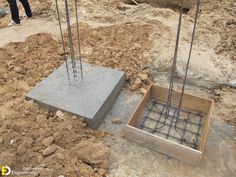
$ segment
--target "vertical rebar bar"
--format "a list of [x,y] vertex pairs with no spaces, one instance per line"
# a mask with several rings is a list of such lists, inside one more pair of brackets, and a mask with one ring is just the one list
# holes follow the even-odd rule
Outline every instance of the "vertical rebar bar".
[[191,41],[190,47],[189,54],[186,67],[184,79],[181,93],[180,100],[178,107],[177,117],[176,120],[175,127],[176,127],[178,122],[180,111],[180,109],[182,105],[183,100],[183,96],[185,89],[186,81],[188,73],[189,67],[192,51],[194,40],[196,29],[197,21],[200,8],[200,0],[197,0],[197,4],[195,17],[193,31]]
[[81,51],[80,38],[79,24],[78,13],[78,0],[75,0],[75,4],[76,18],[76,27],[77,31],[78,45],[78,55],[80,64],[80,68],[81,78],[83,81],[83,74],[82,59]]
[[182,3],[180,11],[179,22],[177,31],[177,35],[175,49],[173,61],[171,73],[169,86],[167,102],[165,117],[165,121],[167,119],[169,115],[169,111],[171,104],[172,95],[173,91],[173,88],[175,73],[177,60],[178,52],[180,37],[181,28],[183,12],[183,0]]
[[71,28],[70,15],[68,3],[68,0],[65,0],[65,8],[66,12],[67,26],[68,33],[69,43],[71,58],[72,67],[74,75],[75,78],[75,72],[76,74],[75,68],[76,64],[75,66],[75,58],[73,45],[73,41]]
[[59,9],[58,4],[58,0],[55,0],[56,5],[56,9],[59,23],[59,26],[61,38],[63,50],[64,54],[63,54],[64,56],[64,60],[66,65],[67,75],[69,83],[70,83],[70,77],[69,73],[68,64],[66,53],[66,50],[64,40],[62,29],[61,20]]

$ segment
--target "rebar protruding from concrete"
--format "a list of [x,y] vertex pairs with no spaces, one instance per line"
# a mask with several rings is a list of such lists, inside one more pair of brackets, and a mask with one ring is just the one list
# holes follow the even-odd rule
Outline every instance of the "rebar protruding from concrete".
[[[70,63],[68,64],[67,60],[68,60],[66,52],[65,40],[63,35],[61,18],[58,5],[58,0],[54,0],[56,1],[56,8],[59,24],[60,31],[63,49],[64,55],[64,59],[66,63],[67,71],[67,73],[69,82],[70,84],[72,79],[70,76],[70,68],[72,68],[72,71],[74,79],[76,79],[78,73],[77,71],[79,68],[80,72],[81,80],[83,80],[83,74],[82,57],[81,53],[80,36],[79,27],[78,8],[78,0],[74,0],[75,11],[76,21],[76,28],[77,36],[78,44],[77,42],[78,48],[78,59],[75,58],[77,58],[75,55],[73,36],[71,25],[71,18],[69,5],[68,0],[64,0],[64,4],[66,17],[66,21],[68,38],[68,45],[70,53]],[[77,59],[79,62],[79,67],[77,67]]]

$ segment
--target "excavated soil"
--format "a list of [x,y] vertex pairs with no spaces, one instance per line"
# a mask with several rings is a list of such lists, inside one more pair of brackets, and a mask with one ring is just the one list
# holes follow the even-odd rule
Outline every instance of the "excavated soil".
[[[223,54],[228,57],[235,61],[236,59],[236,22],[235,18],[236,14],[236,4],[235,0],[228,0],[220,2],[216,0],[211,1],[205,0],[203,5],[201,9],[202,11],[201,23],[199,23],[201,33],[202,37],[206,35],[202,35],[203,34],[210,33],[211,31],[211,35],[207,34],[205,39],[200,39],[202,40],[211,47],[213,47],[217,54]],[[211,43],[214,41],[215,39],[215,43]]]
[[[6,164],[14,169],[21,169],[25,167],[41,167],[45,170],[38,171],[42,176],[57,176],[61,175],[72,176],[106,176],[108,168],[109,148],[102,142],[103,136],[110,136],[109,133],[88,129],[82,119],[60,112],[54,113],[30,101],[26,101],[24,97],[30,88],[47,76],[62,63],[63,54],[60,43],[50,34],[40,33],[27,38],[25,42],[15,43],[9,43],[0,49],[0,99],[0,162]],[[166,9],[154,5],[150,6],[144,3],[140,5],[126,4],[116,0],[110,1],[86,1],[80,0],[81,18],[84,23],[80,23],[82,51],[83,61],[118,69],[125,71],[126,77],[125,88],[143,93],[151,82],[161,80],[162,74],[164,79],[162,83],[168,85],[168,78],[176,32],[176,23],[178,16],[177,10],[172,8]],[[229,80],[236,66],[235,59],[235,20],[236,4],[234,0],[220,1],[210,1],[204,0],[202,6],[194,50],[204,52],[203,58],[199,53],[201,60],[193,60],[193,65],[197,65],[196,71],[204,72],[202,77],[195,76],[199,82],[210,75],[219,75],[217,81],[222,79]],[[215,115],[223,119],[231,125],[236,128],[236,106],[235,89],[224,87],[211,87],[208,91],[216,101]],[[35,17],[51,20],[55,20],[55,1],[44,0],[30,1]],[[184,29],[182,41],[190,42],[190,32],[188,24],[192,24],[194,11],[191,9],[184,17]],[[9,21],[10,15],[0,19],[0,27],[4,28]],[[7,7],[6,1],[0,1],[1,7]],[[200,68],[207,64],[207,71]],[[75,34],[75,26],[73,26],[73,34]],[[204,60],[208,54],[210,59]],[[63,9],[61,3],[59,8]],[[22,6],[20,10],[22,15]],[[200,84],[196,86],[203,87]]]
[[26,41],[21,43],[11,43],[0,49],[0,104],[0,116],[1,120],[0,133],[0,160],[1,164],[6,164],[13,169],[21,169],[28,167],[40,167],[45,170],[37,171],[42,176],[57,176],[65,174],[69,176],[105,176],[108,166],[108,147],[101,142],[106,133],[88,129],[83,120],[74,116],[68,115],[58,111],[56,114],[46,109],[31,101],[26,101],[24,97],[29,89],[59,66],[62,57],[60,53],[60,45],[48,34],[40,34],[28,37]]
[[214,98],[216,102],[216,113],[228,123],[233,126],[236,127],[236,102],[235,104],[236,96],[236,90],[231,88],[225,87],[218,89],[215,90],[215,98]]
[[[117,69],[124,71],[126,75],[126,88],[134,90],[145,88],[151,83],[150,74],[150,69],[148,60],[145,54],[152,48],[153,44],[153,40],[151,37],[154,30],[152,25],[146,24],[128,23],[124,23],[126,24],[114,25],[103,27],[93,28],[86,24],[81,24],[80,27],[81,36],[82,56],[85,62],[87,62],[112,68]],[[76,36],[76,29],[73,25],[73,35]],[[74,40],[75,47],[77,43],[77,40]]]

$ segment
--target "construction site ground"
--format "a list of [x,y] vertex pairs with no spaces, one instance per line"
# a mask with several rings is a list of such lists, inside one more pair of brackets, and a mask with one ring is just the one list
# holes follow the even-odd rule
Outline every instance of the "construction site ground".
[[[6,27],[10,19],[10,14],[0,19],[0,151],[0,165],[4,164],[15,170],[21,170],[28,167],[41,167],[50,171],[37,171],[42,176],[82,176],[87,177],[116,176],[121,177],[125,176],[170,177],[174,176],[219,177],[232,177],[236,172],[236,89],[229,86],[229,82],[236,80],[236,4],[235,0],[216,1],[203,0],[202,3],[187,83],[186,92],[215,100],[215,106],[210,126],[210,131],[204,156],[199,166],[195,167],[137,145],[124,139],[123,134],[124,127],[147,88],[152,83],[157,83],[163,86],[168,86],[179,15],[178,8],[170,7],[161,7],[154,1],[137,1],[138,5],[131,1],[106,0],[96,1],[79,0],[79,7],[81,42],[83,61],[124,71],[126,76],[125,86],[113,107],[98,130],[93,130],[87,127],[83,119],[61,112],[52,112],[30,101],[25,100],[26,93],[40,81],[44,79],[63,62],[63,54],[61,46],[58,24],[55,12],[55,2],[48,0],[30,1],[34,15],[33,19],[22,22],[21,26],[13,27]],[[194,13],[194,9],[190,9],[184,16],[176,75],[177,81],[175,88],[181,89],[181,82],[184,75],[192,29]],[[0,8],[8,8],[7,2],[1,0]],[[63,3],[59,0],[60,9],[63,10]],[[22,8],[19,2],[20,13],[23,14]],[[64,30],[67,24],[63,23]]]

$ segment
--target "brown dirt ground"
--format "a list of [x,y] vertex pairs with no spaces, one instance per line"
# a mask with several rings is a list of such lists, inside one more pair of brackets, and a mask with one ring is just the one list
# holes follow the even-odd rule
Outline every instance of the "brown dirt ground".
[[[235,18],[236,14],[236,5],[235,0],[218,1],[216,0],[211,1],[205,0],[204,3],[205,3],[201,10],[203,22],[200,25],[201,30],[204,34],[207,30],[212,33],[219,34],[220,36],[220,40],[214,48],[217,54],[221,54],[222,53],[227,56],[229,56],[232,60],[236,60],[236,22]],[[210,43],[213,41],[211,40],[203,40]],[[213,42],[211,45],[215,45]]]
[[[73,176],[105,176],[108,168],[108,148],[101,141],[104,136],[110,136],[109,133],[87,129],[83,120],[60,112],[56,114],[29,101],[25,101],[24,96],[30,88],[50,74],[51,72],[61,64],[62,58],[62,53],[60,44],[50,34],[38,34],[28,37],[25,42],[17,43],[11,43],[0,49],[0,119],[1,123],[0,128],[0,161],[16,169],[20,169],[24,166],[36,166],[40,164],[45,168],[53,169],[50,173],[54,176],[66,174],[76,174]],[[145,54],[152,48],[153,44],[152,34],[153,32],[153,26],[145,23],[127,23],[111,25],[111,26],[93,28],[87,24],[81,23],[81,37],[83,57],[88,62],[123,70],[126,74],[126,88],[133,90],[139,90],[148,86],[152,81],[152,76],[149,69],[150,64]],[[204,36],[206,44],[213,48],[220,54],[225,54],[235,61],[235,21],[231,18],[235,16],[235,2],[231,0],[224,2],[212,1],[207,3],[202,9],[202,15],[204,20],[199,23],[200,34],[197,39],[201,41]],[[215,89],[216,113],[230,124],[236,127],[235,106],[236,94],[235,90],[228,88]],[[41,0],[35,1],[31,0],[32,7],[36,16],[51,18],[55,14],[51,11],[55,5],[50,1],[45,1]],[[215,34],[220,34],[220,41],[215,45],[210,39]],[[7,24],[9,16],[0,19],[0,28]],[[85,146],[97,148],[97,152],[95,156],[91,156],[91,149],[84,149]],[[118,6],[117,1],[105,2],[107,6]],[[188,13],[191,17],[192,10]]]
[[[0,140],[0,162],[9,166],[14,169],[20,169],[31,165],[36,167],[39,163],[44,168],[50,168],[54,171],[47,172],[55,176],[62,174],[76,174],[70,176],[105,176],[108,166],[108,148],[99,140],[106,136],[104,132],[93,130],[86,128],[86,124],[80,119],[76,117],[61,113],[55,114],[30,101],[26,101],[24,96],[30,88],[54,70],[60,63],[61,58],[60,51],[60,45],[48,34],[40,34],[28,37],[26,41],[21,43],[11,43],[0,49],[0,98],[0,114],[1,122],[0,131],[1,135]],[[44,156],[46,149],[50,152],[50,148],[57,152]],[[44,143],[48,137],[53,137],[53,142],[49,143]],[[81,150],[85,156],[77,155]],[[93,156],[91,155],[93,151],[97,152]],[[87,149],[81,148],[86,145]],[[50,174],[44,174],[46,177]]]
[[235,102],[236,98],[236,90],[231,88],[223,87],[224,88],[216,89],[215,92],[215,99],[214,97],[216,104],[216,113],[228,123],[233,126],[236,127],[236,106]]
[[[147,88],[151,83],[149,66],[147,57],[145,57],[145,52],[149,51],[153,45],[153,42],[151,38],[153,31],[152,25],[146,24],[141,25],[136,23],[126,23],[119,25],[113,25],[106,27],[91,28],[89,25],[85,24],[80,25],[81,36],[82,54],[86,62],[92,63],[108,67],[113,68],[119,69],[124,71],[126,75],[126,88],[133,90],[137,90],[143,87]],[[74,37],[76,35],[76,29],[74,25],[73,30]],[[75,39],[75,44],[77,42]]]

